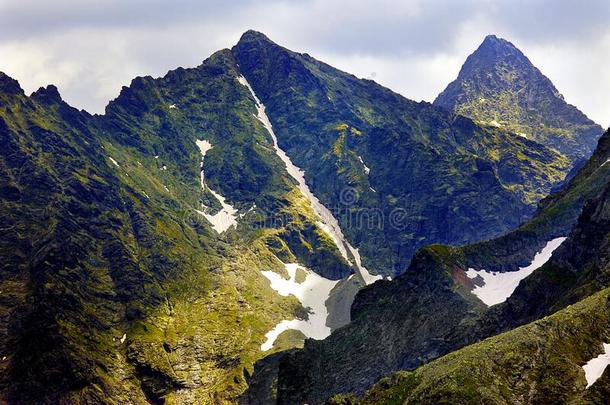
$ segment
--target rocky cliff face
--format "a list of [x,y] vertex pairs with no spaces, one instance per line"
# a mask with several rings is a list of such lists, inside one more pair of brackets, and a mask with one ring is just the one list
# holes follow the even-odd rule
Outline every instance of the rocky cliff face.
[[426,248],[415,256],[412,264],[406,272],[391,282],[385,281],[376,283],[372,288],[360,291],[352,308],[352,323],[336,331],[323,341],[307,341],[304,349],[289,353],[279,360],[278,389],[277,402],[283,404],[310,403],[321,403],[334,392],[361,392],[382,377],[397,369],[412,369],[454,349],[458,341],[464,339],[457,332],[483,309],[482,305],[470,297],[467,291],[456,288],[451,276],[453,269],[438,261],[434,254]]
[[[492,307],[470,329],[474,340],[503,331],[508,331],[445,356],[410,373],[403,372],[381,381],[367,393],[361,403],[384,403],[391,400],[402,403],[443,402],[477,403],[484,402],[512,403],[516,402],[529,403],[551,402],[562,403],[603,403],[609,394],[610,374],[602,369],[595,380],[585,374],[586,364],[600,354],[610,338],[607,316],[610,279],[608,274],[610,226],[608,208],[610,189],[608,185],[601,194],[587,203],[575,227],[548,263],[524,280],[505,303]],[[512,329],[530,321],[535,321],[523,327]],[[335,397],[332,402],[340,401],[342,397]]]
[[606,187],[600,196],[592,199],[585,205],[577,223],[571,232],[569,237],[557,250],[549,262],[521,283],[510,298],[504,303],[492,308],[482,322],[479,333],[486,335],[488,330],[496,331],[509,329],[517,325],[532,321],[576,302],[610,285],[610,277],[608,273],[608,264],[610,252],[607,239],[610,228],[608,205],[610,197],[610,188]]
[[586,163],[572,176],[571,180],[539,203],[537,211],[531,220],[525,223],[515,230],[502,237],[462,247],[467,267],[484,268],[490,270],[508,270],[527,265],[535,253],[549,240],[566,235],[570,232],[576,223],[586,202],[599,196],[603,191],[610,178],[610,168],[606,163],[610,157],[610,135],[607,131],[599,140],[596,150]]
[[435,99],[434,104],[471,118],[480,124],[503,128],[519,136],[536,141],[559,151],[574,162],[591,155],[603,130],[575,107],[565,102],[563,97],[548,78],[541,73],[520,50],[506,40],[490,35],[483,42],[475,52],[468,57],[455,81],[449,84],[445,90]]
[[[5,400],[16,402],[38,401],[44,398],[50,402],[67,393],[80,391],[94,399],[105,396],[93,388],[94,384],[125,367],[124,358],[115,360],[114,355],[121,333],[121,319],[139,313],[142,307],[157,305],[163,298],[152,272],[140,265],[131,247],[140,224],[132,217],[134,201],[124,195],[102,152],[102,146],[89,128],[90,117],[71,108],[61,101],[56,89],[51,86],[26,97],[16,82],[2,75],[0,138],[2,145],[2,230],[1,254],[3,258],[2,285],[2,377],[2,395]],[[156,269],[168,268],[160,261]],[[125,385],[132,388],[132,382],[126,380]],[[133,288],[135,279],[141,288]]]

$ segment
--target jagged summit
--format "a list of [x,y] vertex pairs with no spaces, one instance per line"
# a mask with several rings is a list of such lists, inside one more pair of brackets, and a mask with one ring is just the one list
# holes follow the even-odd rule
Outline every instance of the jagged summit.
[[[511,42],[492,34],[485,36],[483,41],[475,51],[469,55],[460,70],[457,80],[450,84],[444,92],[439,95],[435,101],[437,105],[445,102],[445,97],[443,97],[452,86],[461,79],[475,75],[482,69],[490,70],[495,66],[499,64],[508,67],[542,75],[539,71],[523,53]],[[548,84],[555,89],[549,79]]]
[[62,100],[61,96],[57,87],[51,84],[45,87],[41,87],[31,95],[31,97],[42,101],[49,102],[61,102]]
[[484,46],[502,46],[511,47],[517,49],[511,42],[503,38],[499,37],[494,34],[488,34],[484,39],[482,43],[481,44],[482,48]]
[[270,47],[280,47],[263,33],[253,30],[249,30],[244,32],[237,43],[233,48],[234,51],[236,49],[247,50],[250,52],[259,52]]
[[241,41],[254,40],[262,40],[271,41],[264,33],[251,29],[249,29],[243,33],[240,39],[240,43]]
[[470,59],[486,60],[504,58],[511,56],[516,59],[514,62],[533,66],[529,60],[514,44],[507,40],[493,35],[487,35],[479,47],[469,58]]
[[235,46],[237,48],[257,48],[269,46],[279,46],[274,42],[267,36],[263,33],[251,29],[244,32]]
[[18,81],[12,78],[6,74],[0,71],[0,92],[10,94],[24,94],[23,90],[19,84]]
[[563,97],[550,80],[511,42],[493,35],[487,35],[481,44],[465,61],[456,80],[451,83],[434,101],[435,105],[471,118],[481,124],[504,128],[506,130],[556,149],[569,158],[572,162],[590,156],[603,129],[588,118],[574,106],[566,103]]
[[[25,92],[17,80],[2,72],[0,72],[0,96],[3,95],[11,97],[20,95],[25,97]],[[46,101],[59,102],[63,101],[57,87],[50,83],[49,85],[40,87],[39,89],[32,93],[30,97],[42,101]]]

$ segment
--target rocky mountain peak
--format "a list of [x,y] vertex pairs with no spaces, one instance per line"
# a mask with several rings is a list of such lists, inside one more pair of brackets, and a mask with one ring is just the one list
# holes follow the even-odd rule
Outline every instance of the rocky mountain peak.
[[463,67],[461,74],[467,73],[473,68],[493,65],[499,63],[509,64],[514,66],[518,66],[523,69],[535,69],[533,65],[525,55],[516,47],[511,42],[493,35],[488,35],[474,53],[470,55]]
[[509,50],[509,49],[518,51],[518,49],[509,41],[503,38],[497,36],[493,34],[490,34],[486,36],[481,44],[479,49],[486,49],[493,48],[498,50],[503,49]]
[[253,30],[249,30],[243,33],[235,47],[238,48],[245,48],[245,49],[265,47],[271,45],[275,45],[275,43],[269,39],[266,35],[260,32]]
[[[495,35],[488,35],[474,52],[468,56],[459,73],[457,81],[464,80],[468,78],[474,78],[480,75],[494,75],[496,80],[495,85],[496,89],[508,86],[511,76],[502,76],[500,70],[507,72],[513,70],[522,75],[528,75],[543,76],[531,62],[515,45],[508,41]],[[444,91],[437,99],[435,103],[440,104],[443,100]],[[549,85],[554,88],[552,84],[548,81]]]
[[249,29],[243,33],[240,39],[240,43],[241,41],[256,40],[265,40],[271,42],[271,40],[264,34],[258,31],[251,29]]
[[57,87],[51,84],[45,87],[41,87],[36,91],[32,94],[32,98],[45,102],[50,103],[58,103],[62,101],[62,99]]
[[589,157],[595,148],[597,140],[603,131],[601,127],[593,122],[574,106],[567,103],[551,81],[511,42],[493,35],[488,35],[481,44],[466,60],[457,77],[434,101],[435,105],[468,117],[479,123],[502,128],[517,135],[530,139],[557,150],[574,162],[579,159]]

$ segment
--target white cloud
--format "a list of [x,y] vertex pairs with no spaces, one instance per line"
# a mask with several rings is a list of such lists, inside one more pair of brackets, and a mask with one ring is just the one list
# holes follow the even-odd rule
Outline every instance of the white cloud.
[[610,103],[608,99],[610,88],[610,41],[610,32],[601,36],[598,41],[587,43],[575,42],[566,44],[562,46],[527,46],[527,53],[531,61],[544,73],[548,76],[565,98],[568,103],[575,105],[584,112],[592,119],[605,127],[610,126]]
[[358,54],[345,56],[339,56],[331,54],[313,55],[340,69],[347,71],[359,77],[373,80],[415,101],[432,101],[436,95],[442,91],[449,82],[455,79],[463,61],[458,56],[442,53],[430,55],[416,55],[393,58]]
[[205,1],[179,0],[169,3],[159,0],[57,0],[53,2],[38,0],[3,0],[0,4],[0,69],[18,80],[28,92],[50,83],[56,84],[67,101],[78,107],[98,112],[136,75],[161,75],[177,66],[195,66],[216,50],[232,46],[244,31],[251,28],[264,32],[273,40],[296,51],[305,52],[361,77],[370,77],[374,71],[376,81],[412,99],[430,101],[456,76],[463,61],[489,33],[495,33],[515,43],[553,81],[569,102],[576,105],[600,124],[610,124],[610,105],[603,96],[610,90],[610,73],[605,67],[610,63],[610,1],[592,0],[584,4],[567,0],[435,0],[371,1],[359,0],[278,0],[222,2],[218,0]]

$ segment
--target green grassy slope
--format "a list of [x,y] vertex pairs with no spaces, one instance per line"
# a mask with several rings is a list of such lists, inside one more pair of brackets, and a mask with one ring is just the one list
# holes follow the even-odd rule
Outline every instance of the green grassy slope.
[[[602,344],[610,341],[610,290],[606,289],[590,297],[550,316],[472,345],[442,357],[411,372],[399,372],[382,380],[369,390],[360,401],[351,402],[362,404],[418,404],[425,403],[448,404],[470,404],[491,403],[495,404],[574,403],[604,403],[610,390],[610,372],[606,371],[594,385],[587,389],[582,365],[602,352]],[[329,403],[341,403],[338,397]]]

